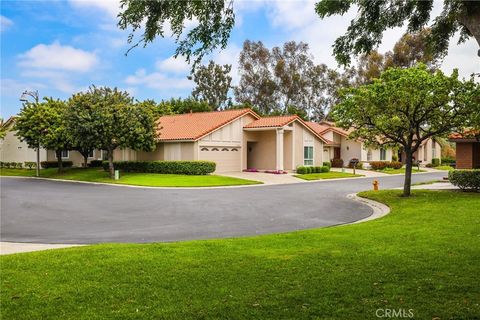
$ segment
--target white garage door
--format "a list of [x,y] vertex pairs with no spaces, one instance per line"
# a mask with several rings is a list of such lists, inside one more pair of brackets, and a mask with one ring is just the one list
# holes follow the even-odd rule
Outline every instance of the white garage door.
[[217,147],[201,146],[199,153],[199,160],[212,161],[216,163],[216,173],[223,172],[237,172],[241,170],[241,156],[240,147]]

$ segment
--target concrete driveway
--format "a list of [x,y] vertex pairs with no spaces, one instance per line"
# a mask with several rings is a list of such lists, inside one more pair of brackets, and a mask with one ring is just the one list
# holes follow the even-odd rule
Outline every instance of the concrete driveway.
[[[367,206],[346,198],[347,194],[371,188],[373,178],[362,178],[279,185],[263,185],[240,188],[200,189],[157,189],[85,184],[21,178],[1,177],[0,181],[1,191],[1,241],[43,243],[59,243],[144,242],[170,241],[243,236],[315,228],[352,222],[369,216],[372,210]],[[401,187],[403,176],[378,177],[381,188]],[[429,181],[442,178],[446,172],[413,175],[413,182]]]

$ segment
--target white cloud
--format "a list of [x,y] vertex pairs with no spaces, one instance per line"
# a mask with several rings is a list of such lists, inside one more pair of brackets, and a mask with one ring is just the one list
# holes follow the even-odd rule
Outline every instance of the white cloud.
[[151,89],[168,90],[172,89],[175,90],[191,89],[193,87],[193,83],[185,77],[170,77],[164,73],[160,72],[156,72],[148,73],[143,69],[138,69],[135,73],[136,74],[128,76],[125,80],[125,83],[131,86],[143,85],[144,86]]
[[9,28],[9,27],[13,25],[13,21],[2,15],[0,15],[0,32],[2,32]]
[[19,64],[21,67],[28,68],[69,71],[84,72],[89,71],[99,62],[95,53],[86,51],[68,46],[63,46],[57,41],[49,45],[40,44],[27,51],[27,52],[19,56]]
[[120,0],[70,0],[71,5],[75,8],[84,9],[93,9],[100,10],[108,14],[110,18],[117,16],[120,11]]
[[161,71],[165,72],[178,73],[189,73],[191,69],[191,66],[180,56],[176,58],[172,56],[168,58],[163,60],[158,60],[155,64],[156,68]]
[[26,90],[31,91],[38,90],[46,87],[44,84],[36,82],[25,81],[21,81],[14,79],[6,78],[0,79],[0,90],[1,96],[11,96],[20,98],[21,93]]

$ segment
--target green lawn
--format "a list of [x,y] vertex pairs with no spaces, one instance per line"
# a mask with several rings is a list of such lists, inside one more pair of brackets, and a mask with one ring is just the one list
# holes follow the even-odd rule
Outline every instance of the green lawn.
[[[215,175],[202,175],[198,176],[186,175],[160,174],[146,173],[120,173],[120,179],[117,181],[110,179],[108,173],[100,168],[72,168],[68,169],[63,173],[58,173],[57,169],[53,168],[49,169],[44,169],[40,171],[41,177],[56,179],[61,179],[82,181],[110,183],[143,186],[170,187],[195,187],[218,186],[247,185],[258,184],[261,182],[237,178]],[[19,169],[7,169],[1,168],[0,175],[9,176],[35,176],[35,170]]]
[[246,238],[158,244],[110,244],[1,256],[1,315],[3,319],[340,319],[376,319],[376,309],[413,309],[414,319],[477,319],[480,312],[480,287],[478,283],[480,271],[480,195],[473,193],[415,190],[411,198],[400,198],[401,190],[363,193],[368,197],[387,203],[393,211],[384,218],[360,224]]
[[330,172],[320,173],[302,174],[293,176],[306,180],[313,180],[330,179],[341,178],[360,177],[364,175],[362,175],[349,173],[347,173],[331,171]]
[[[405,174],[405,168],[396,169],[390,168],[386,168],[382,170],[378,170],[378,172],[380,172],[388,174]],[[416,168],[412,168],[412,173],[426,172],[426,170],[424,170]]]
[[454,168],[450,166],[446,165],[444,166],[438,166],[433,168],[433,169],[442,170],[448,171],[453,170],[454,170]]

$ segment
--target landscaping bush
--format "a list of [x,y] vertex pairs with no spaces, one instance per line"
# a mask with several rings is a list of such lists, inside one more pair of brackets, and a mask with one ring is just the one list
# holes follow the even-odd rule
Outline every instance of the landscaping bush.
[[403,166],[404,165],[400,162],[396,161],[392,161],[388,163],[388,167],[394,169],[401,169]]
[[392,162],[398,162],[398,155],[394,154],[392,154]]
[[436,167],[440,165],[440,159],[438,158],[433,158],[432,161],[432,167]]
[[448,165],[456,162],[456,159],[452,158],[441,158],[441,164]]
[[[159,173],[160,174],[174,174],[197,175],[205,175],[214,172],[216,167],[215,162],[207,161],[114,161],[114,166],[115,170],[119,170],[125,172]],[[103,161],[102,165],[105,171],[108,171],[109,166],[108,161]]]
[[[45,169],[50,168],[58,168],[58,161],[54,160],[56,161],[43,161],[40,163],[41,167]],[[71,161],[62,161],[63,167],[66,168],[71,167],[73,166],[73,162]]]
[[326,166],[330,168],[332,167],[332,166],[331,162],[327,161],[329,162],[323,162],[322,166]]
[[321,170],[320,171],[321,173],[325,173],[330,171],[330,167],[328,166],[324,166],[320,167]]
[[2,161],[0,161],[0,168],[4,168],[4,162]]
[[480,191],[480,169],[476,169],[472,170],[452,170],[448,172],[449,181],[454,185],[465,191]]
[[298,168],[297,166],[296,172],[299,174],[306,174],[307,172],[307,167],[303,166],[299,166]]
[[92,160],[88,165],[88,167],[102,167],[103,161],[101,160]]
[[369,163],[372,169],[375,170],[382,170],[388,167],[389,163],[390,162],[384,161],[370,161]]
[[313,167],[314,171],[314,173],[320,173],[322,172],[322,168],[324,167],[320,166],[315,166],[317,167]]
[[16,163],[15,164],[15,168],[19,169],[23,168],[23,163],[19,162],[18,162]]
[[331,167],[340,168],[342,168],[344,164],[343,160],[339,158],[335,158],[331,160]]
[[29,170],[30,169],[36,168],[36,162],[25,162],[24,165],[25,163],[25,168],[26,166]]

